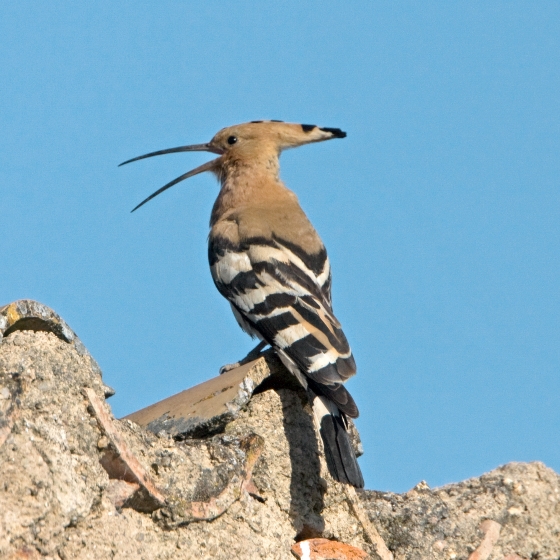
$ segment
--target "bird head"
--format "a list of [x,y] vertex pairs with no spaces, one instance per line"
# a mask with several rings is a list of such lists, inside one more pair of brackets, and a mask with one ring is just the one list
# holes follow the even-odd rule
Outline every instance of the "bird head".
[[124,165],[138,160],[165,154],[192,151],[205,151],[217,154],[221,156],[184,174],[165,185],[147,198],[134,208],[133,212],[148,201],[174,185],[188,178],[203,172],[211,171],[220,175],[224,169],[233,163],[258,164],[277,159],[279,155],[283,150],[317,142],[346,137],[346,133],[337,128],[327,128],[314,125],[287,123],[280,121],[255,121],[247,123],[236,125],[222,129],[208,143],[184,146],[153,152],[127,160],[119,165]]
[[278,121],[255,121],[225,128],[218,132],[209,143],[211,147],[225,155],[233,156],[237,158],[245,158],[258,157],[262,153],[271,153],[277,155],[283,150],[300,146],[305,144],[346,137],[346,133],[336,128],[321,128],[315,125],[297,124]]

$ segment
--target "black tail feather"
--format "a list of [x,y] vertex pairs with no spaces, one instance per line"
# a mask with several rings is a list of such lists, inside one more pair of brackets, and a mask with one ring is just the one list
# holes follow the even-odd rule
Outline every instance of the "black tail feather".
[[331,476],[337,480],[351,485],[357,488],[364,488],[364,480],[347,432],[341,417],[327,414],[322,417],[320,431],[323,440],[327,462]]
[[314,415],[317,421],[324,446],[327,463],[331,476],[338,481],[349,484],[357,488],[363,488],[365,483],[345,425],[344,413],[339,411],[335,404],[326,397],[319,394],[318,388],[312,388],[308,385],[308,394],[313,410]]

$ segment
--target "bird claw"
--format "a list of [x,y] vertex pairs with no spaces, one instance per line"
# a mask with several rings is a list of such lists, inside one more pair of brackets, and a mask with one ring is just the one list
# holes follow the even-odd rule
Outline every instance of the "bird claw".
[[238,361],[238,362],[223,365],[219,370],[219,375],[221,375],[225,373],[242,365],[242,362]]
[[264,341],[262,341],[253,349],[241,360],[237,362],[229,364],[223,365],[219,370],[219,376],[225,373],[243,365],[259,358],[262,353],[263,348],[268,344]]

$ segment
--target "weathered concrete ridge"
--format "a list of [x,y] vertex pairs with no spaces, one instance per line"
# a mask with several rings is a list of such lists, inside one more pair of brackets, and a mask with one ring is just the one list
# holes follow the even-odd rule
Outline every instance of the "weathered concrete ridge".
[[223,431],[226,425],[236,418],[249,401],[255,389],[272,373],[266,361],[261,359],[242,366],[161,401],[129,415],[125,418],[134,422],[157,434],[163,431],[174,437],[187,438],[203,437]]

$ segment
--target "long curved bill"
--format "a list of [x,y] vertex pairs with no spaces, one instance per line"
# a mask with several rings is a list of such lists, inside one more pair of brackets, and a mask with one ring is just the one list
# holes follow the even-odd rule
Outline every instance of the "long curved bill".
[[194,151],[203,151],[215,153],[221,155],[223,152],[211,146],[211,145],[207,143],[205,144],[200,144],[184,146],[173,148],[161,150],[145,154],[128,160],[119,164],[119,167],[132,162],[151,157],[173,153],[187,152]]
[[[173,153],[196,151],[204,151],[222,155],[223,152],[209,144],[198,144],[162,150],[153,152],[136,157],[119,164],[119,167],[126,164],[143,159],[151,157]],[[184,174],[163,186],[136,206],[131,212],[133,212],[158,195],[180,182],[200,173],[213,170],[218,157]]]
[[200,173],[213,170],[215,163],[219,158],[216,158],[178,177],[165,185],[152,194],[135,207],[131,212],[133,212],[142,206],[149,201],[168,189],[180,182],[191,177]]

